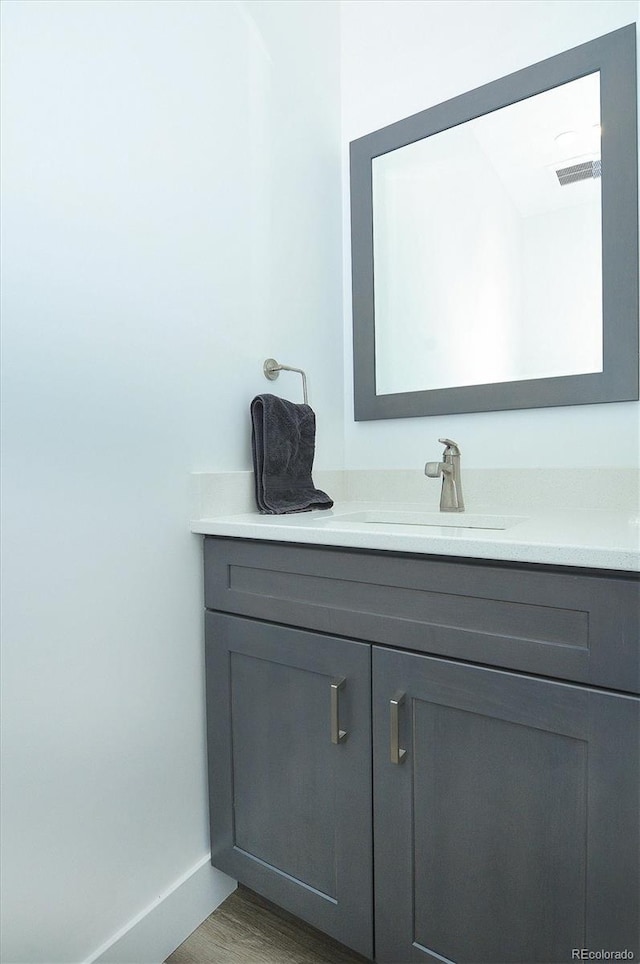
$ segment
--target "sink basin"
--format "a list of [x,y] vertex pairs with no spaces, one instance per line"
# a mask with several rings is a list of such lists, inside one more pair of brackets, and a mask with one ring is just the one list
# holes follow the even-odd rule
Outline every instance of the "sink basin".
[[526,517],[518,516],[485,514],[430,512],[376,509],[368,509],[331,517],[327,522],[346,523],[351,522],[378,525],[402,525],[422,527],[443,527],[461,529],[506,530],[524,521]]

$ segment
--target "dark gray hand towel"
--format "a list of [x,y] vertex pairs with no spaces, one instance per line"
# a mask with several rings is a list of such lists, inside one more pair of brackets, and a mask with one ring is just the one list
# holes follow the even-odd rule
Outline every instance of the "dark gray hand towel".
[[260,512],[267,514],[283,514],[331,507],[334,503],[326,493],[315,488],[311,476],[315,450],[315,414],[307,404],[295,404],[270,394],[263,394],[255,397],[251,404],[252,432],[252,447],[257,503]]

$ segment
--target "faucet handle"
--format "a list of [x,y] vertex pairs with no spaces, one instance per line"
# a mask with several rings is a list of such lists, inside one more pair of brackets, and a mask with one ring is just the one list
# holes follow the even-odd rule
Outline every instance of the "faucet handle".
[[445,438],[439,438],[438,441],[442,444],[446,445],[445,455],[449,454],[453,456],[458,456],[461,454],[457,443],[449,439]]
[[432,461],[426,463],[425,466],[424,472],[427,477],[436,478],[441,474],[445,476],[451,475],[452,471],[453,471],[451,465],[441,462]]

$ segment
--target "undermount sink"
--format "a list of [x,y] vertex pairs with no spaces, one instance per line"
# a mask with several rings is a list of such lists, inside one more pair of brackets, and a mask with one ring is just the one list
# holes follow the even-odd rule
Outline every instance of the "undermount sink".
[[526,516],[495,515],[491,514],[455,513],[368,509],[334,516],[328,522],[346,523],[351,522],[378,525],[402,525],[422,527],[438,527],[492,530],[506,530],[526,520]]

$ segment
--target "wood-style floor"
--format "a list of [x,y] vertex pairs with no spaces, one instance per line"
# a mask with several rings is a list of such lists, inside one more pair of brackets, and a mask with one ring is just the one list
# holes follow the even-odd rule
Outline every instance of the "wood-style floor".
[[276,907],[248,889],[239,886],[167,960],[165,964],[367,964],[367,959],[359,955],[284,911]]

